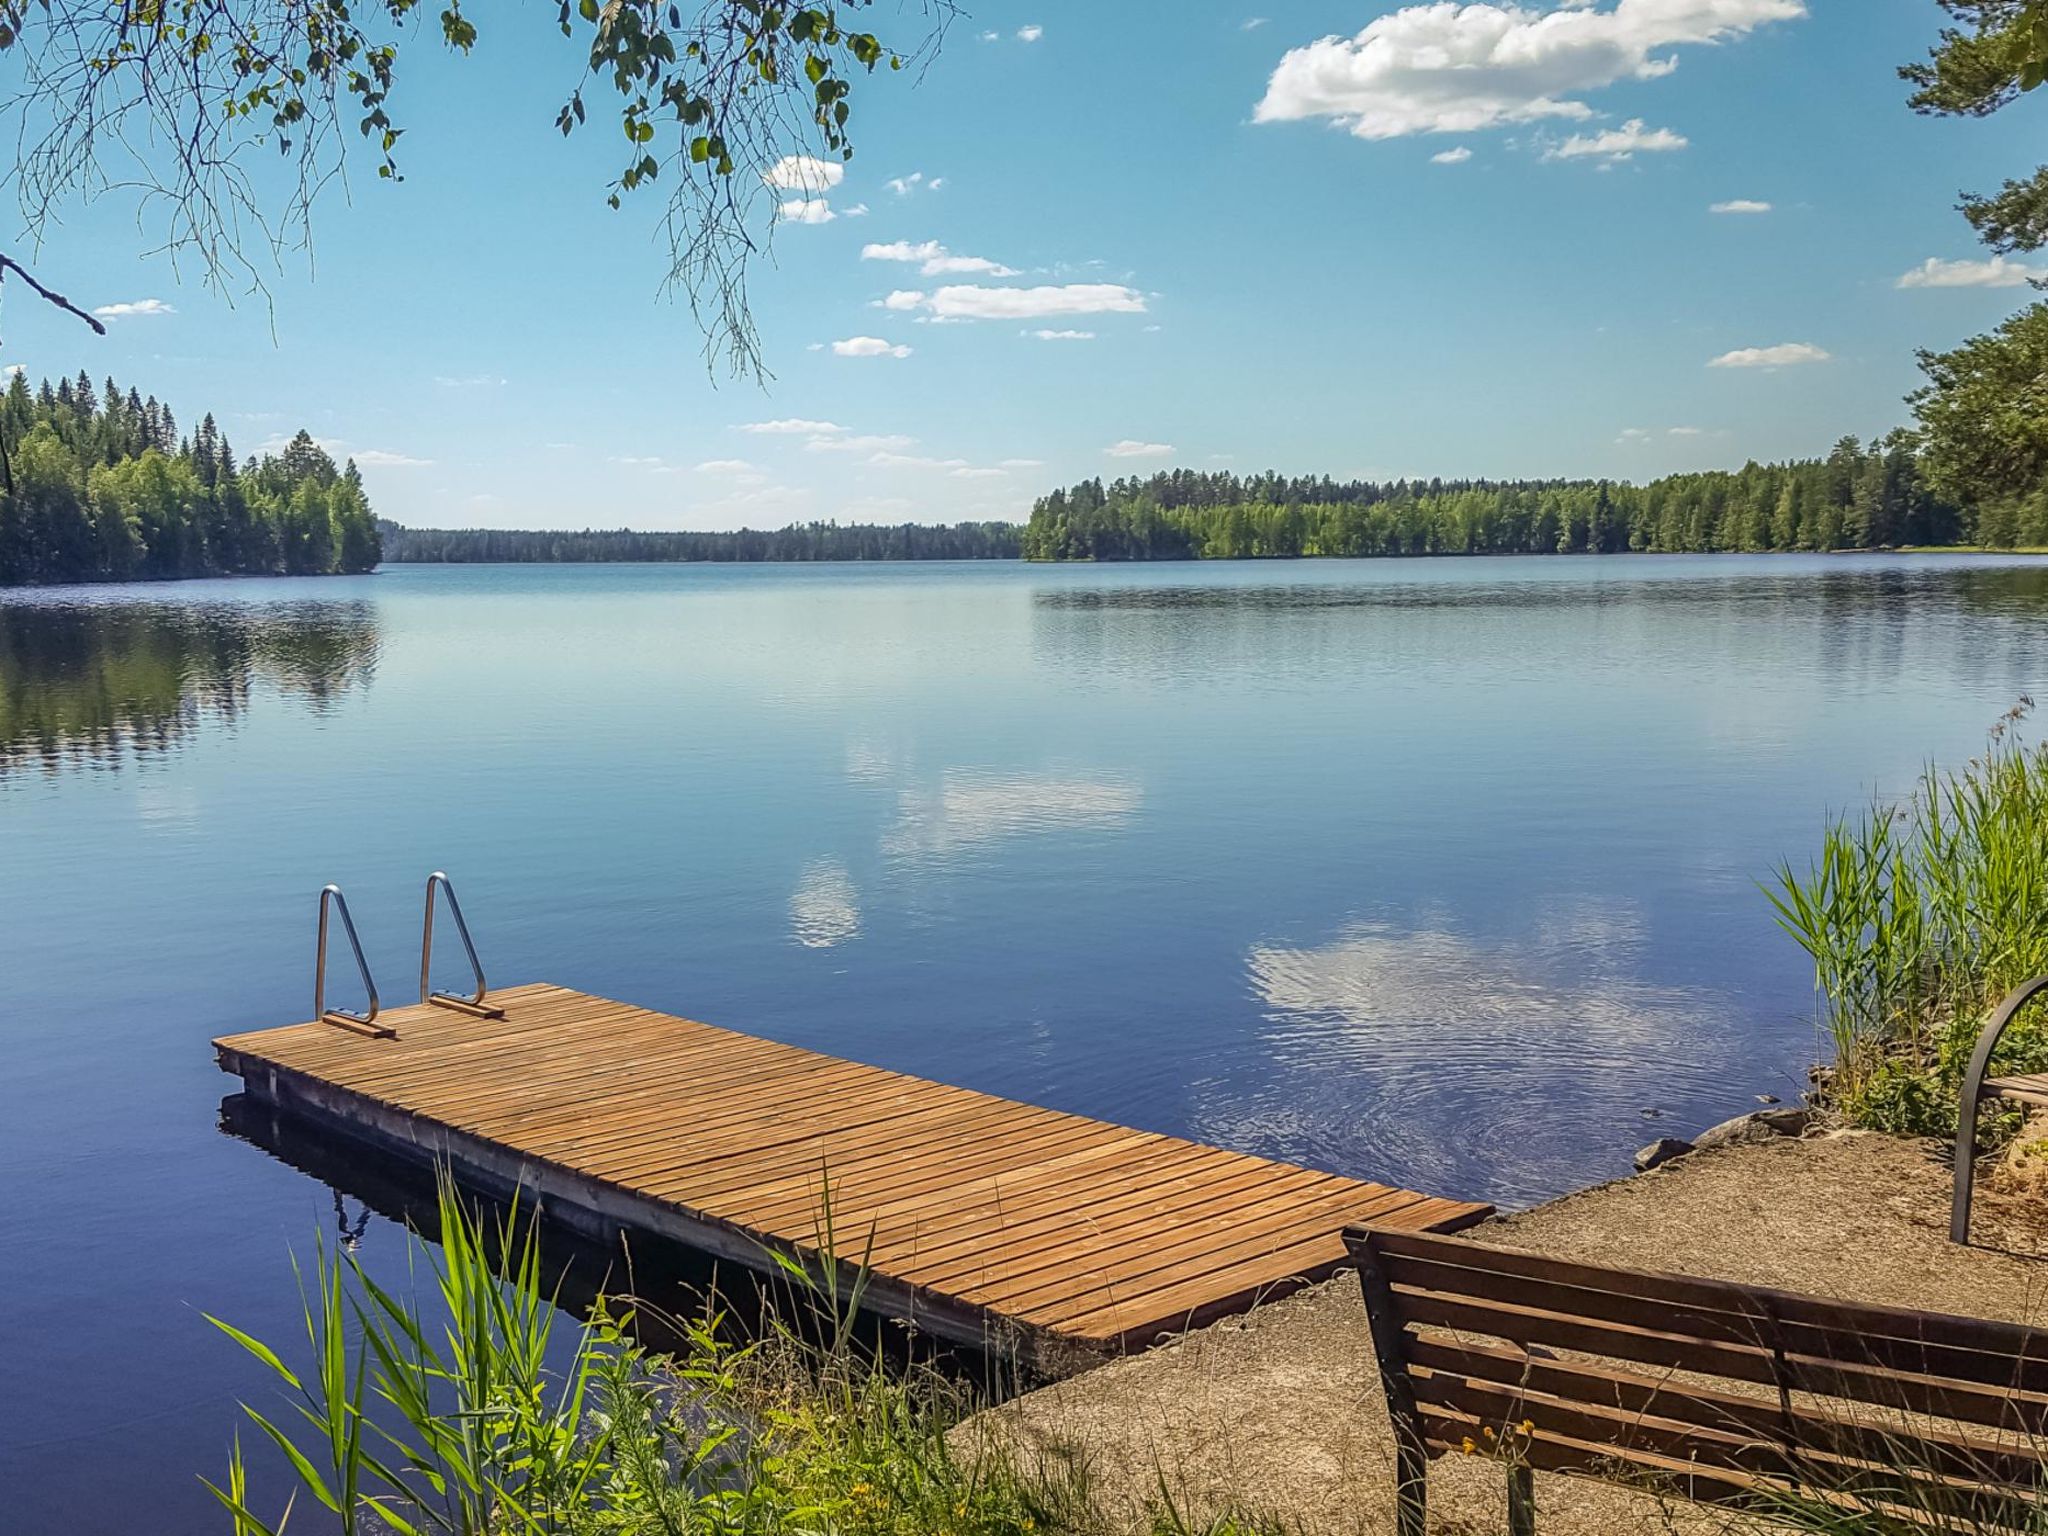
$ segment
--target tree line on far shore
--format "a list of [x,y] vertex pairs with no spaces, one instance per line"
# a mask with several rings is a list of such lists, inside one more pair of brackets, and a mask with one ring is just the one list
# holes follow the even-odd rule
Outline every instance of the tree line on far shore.
[[0,399],[0,585],[254,574],[325,574],[369,571],[380,559],[377,525],[354,464],[340,468],[303,430],[280,452],[239,461],[209,413],[189,435],[181,435],[171,408],[108,380],[97,390],[85,374],[34,390],[18,372]]
[[1827,458],[1666,476],[1643,485],[1605,480],[1347,482],[1178,470],[1112,481],[1088,480],[1038,499],[1021,539],[1024,557],[1042,560],[1139,560],[1563,553],[1694,552],[1864,549],[1956,543],[1985,531],[1929,489],[1910,441],[1897,435],[1865,446],[1844,437]]
[[795,562],[1016,559],[1020,551],[1020,525],[1004,522],[967,522],[951,525],[873,525],[814,522],[770,530],[741,530],[728,532],[599,530],[574,531],[466,529],[411,529],[387,522],[382,525],[385,560],[395,563]]

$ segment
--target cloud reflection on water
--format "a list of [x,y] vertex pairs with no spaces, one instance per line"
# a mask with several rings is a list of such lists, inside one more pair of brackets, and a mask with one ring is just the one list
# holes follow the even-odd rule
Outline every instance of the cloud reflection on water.
[[1570,903],[1549,911],[1521,940],[1487,944],[1438,922],[1405,929],[1384,921],[1356,923],[1323,946],[1257,945],[1246,954],[1246,978],[1265,1011],[1257,1049],[1265,1072],[1199,1084],[1193,1112],[1201,1136],[1430,1190],[1526,1203],[1583,1183],[1590,1147],[1622,1174],[1628,1152],[1654,1134],[1700,1127],[1655,1124],[1643,1112],[1670,1101],[1712,1102],[1735,1057],[1738,1010],[1714,991],[1642,981],[1648,938],[1640,915],[1623,902]]
[[822,857],[807,864],[790,899],[791,937],[805,948],[832,948],[858,937],[862,926],[858,893],[849,871],[840,860]]
[[897,818],[882,836],[883,853],[895,858],[943,857],[1018,837],[1056,831],[1113,829],[1127,822],[1143,801],[1138,784],[1122,778],[1095,778],[1048,773],[996,773],[948,769],[937,786],[902,790]]

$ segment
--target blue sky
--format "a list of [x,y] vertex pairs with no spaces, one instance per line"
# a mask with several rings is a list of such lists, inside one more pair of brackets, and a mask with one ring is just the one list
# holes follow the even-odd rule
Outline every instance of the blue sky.
[[1940,19],[1931,0],[1598,0],[1518,6],[1260,1],[1257,6],[1028,4],[963,11],[928,74],[876,78],[856,108],[856,157],[823,199],[833,218],[779,226],[752,295],[773,380],[766,388],[708,376],[689,312],[659,296],[658,195],[606,209],[616,130],[561,139],[552,117],[579,64],[540,7],[487,18],[476,54],[452,60],[424,33],[407,46],[398,98],[405,182],[378,183],[367,155],[316,217],[313,257],[286,256],[263,299],[224,300],[144,249],[152,226],[115,195],[70,211],[36,258],[48,280],[87,305],[133,306],[99,339],[10,286],[0,360],[40,373],[108,373],[168,400],[188,423],[210,408],[244,453],[301,424],[361,464],[379,511],[418,525],[718,527],[1022,515],[1050,484],[1176,465],[1366,476],[1649,475],[1815,452],[1904,422],[1916,346],[1950,346],[2031,300],[2017,273],[1993,271],[1953,207],[1956,193],[2033,169],[2045,99],[1979,123],[1916,119],[1892,70],[1925,50]]

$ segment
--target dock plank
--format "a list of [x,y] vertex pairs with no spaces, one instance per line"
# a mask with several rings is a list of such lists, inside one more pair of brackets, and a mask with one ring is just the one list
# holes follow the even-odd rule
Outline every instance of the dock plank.
[[1051,1340],[1095,1352],[1140,1346],[1173,1329],[1224,1314],[1344,1263],[1341,1228],[1363,1218],[1420,1230],[1454,1230],[1482,1218],[1491,1208],[1335,1175],[940,1084],[543,983],[494,991],[495,1019],[425,1005],[387,1011],[388,1039],[312,1023],[224,1036],[214,1043],[223,1067],[242,1076],[252,1093],[310,1112],[415,1158],[450,1157],[458,1177],[534,1182],[551,1206],[653,1231],[767,1268],[769,1247],[815,1256],[826,1190],[844,1257],[868,1256],[870,1304],[968,1342]]

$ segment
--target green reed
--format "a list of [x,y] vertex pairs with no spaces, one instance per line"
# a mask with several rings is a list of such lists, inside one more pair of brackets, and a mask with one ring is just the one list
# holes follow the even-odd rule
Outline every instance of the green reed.
[[[1956,770],[1927,769],[1903,804],[1876,803],[1860,815],[1837,818],[1825,831],[1820,854],[1804,874],[1784,864],[1768,892],[1781,924],[1812,956],[1823,1015],[1833,1043],[1832,1097],[1850,1121],[1897,1132],[1945,1134],[1954,1128],[1957,1082],[1984,1017],[2014,985],[2048,970],[2048,746],[2027,747],[2013,732],[2032,704],[2025,699],[1993,728],[1987,751]],[[2048,1035],[2036,1020],[2023,1017],[2007,1034],[2000,1062],[2027,1071],[2048,1065]]]
[[[742,1338],[714,1302],[687,1318],[619,1297],[600,1298],[584,1317],[565,1314],[544,1282],[537,1221],[515,1209],[494,1224],[469,1207],[444,1174],[438,1192],[439,1245],[412,1240],[413,1282],[432,1302],[432,1313],[375,1281],[351,1253],[319,1247],[310,1271],[300,1273],[304,1342],[286,1353],[221,1320],[208,1319],[251,1356],[282,1391],[282,1411],[245,1404],[246,1418],[284,1461],[296,1490],[273,1521],[253,1508],[242,1443],[236,1438],[221,1482],[206,1481],[239,1536],[280,1536],[299,1503],[318,1504],[318,1525],[354,1536],[826,1536],[1094,1536],[1119,1524],[1100,1513],[1081,1457],[1014,1443],[990,1420],[973,1418],[992,1399],[933,1367],[888,1360],[861,1332],[867,1265],[836,1254],[829,1195],[821,1200],[817,1243],[805,1260],[775,1256],[786,1294],[766,1324]],[[1272,1525],[1227,1519],[1194,1525],[1168,1503],[1153,1512],[1158,1532],[1258,1536]],[[636,1321],[656,1319],[676,1342],[659,1352],[637,1342]]]

